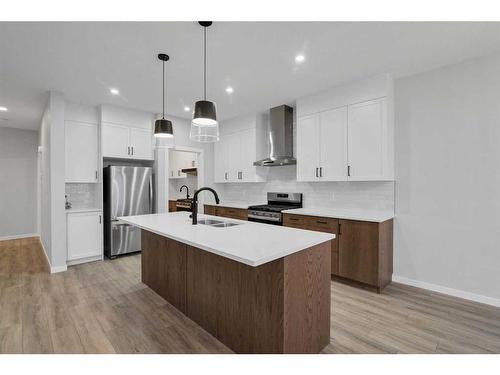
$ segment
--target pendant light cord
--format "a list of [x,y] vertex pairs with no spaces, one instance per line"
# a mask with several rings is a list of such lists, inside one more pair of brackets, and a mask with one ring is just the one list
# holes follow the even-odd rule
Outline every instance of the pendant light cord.
[[206,67],[207,63],[206,50],[206,31],[207,27],[204,27],[204,100],[206,100]]
[[164,66],[165,62],[163,60],[162,69],[162,105],[163,103],[162,112],[162,119],[164,119],[165,107],[165,89],[164,91],[165,81]]

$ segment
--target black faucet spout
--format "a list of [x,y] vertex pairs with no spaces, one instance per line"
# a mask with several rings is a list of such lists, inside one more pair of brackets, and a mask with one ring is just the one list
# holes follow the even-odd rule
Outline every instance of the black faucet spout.
[[192,224],[195,225],[197,224],[198,201],[198,194],[201,192],[206,190],[212,192],[215,198],[216,204],[219,204],[220,202],[219,198],[215,190],[211,188],[207,187],[203,187],[197,190],[196,190],[193,196],[192,209],[192,215],[191,213],[192,220]]
[[188,186],[184,185],[181,186],[179,191],[182,192],[182,189],[185,188],[186,188],[186,199],[189,199],[189,190]]

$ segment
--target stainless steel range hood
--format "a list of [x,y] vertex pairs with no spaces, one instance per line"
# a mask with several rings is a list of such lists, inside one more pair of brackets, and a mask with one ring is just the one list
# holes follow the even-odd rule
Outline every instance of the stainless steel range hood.
[[270,118],[267,136],[268,142],[268,150],[269,156],[266,158],[253,163],[254,166],[264,166],[268,167],[279,166],[292,165],[296,164],[296,160],[293,156],[293,108],[285,105],[281,105],[270,110]]

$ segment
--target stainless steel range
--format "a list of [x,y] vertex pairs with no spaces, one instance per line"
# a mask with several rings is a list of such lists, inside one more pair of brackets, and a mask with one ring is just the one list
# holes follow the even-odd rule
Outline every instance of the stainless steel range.
[[284,193],[268,192],[267,195],[268,204],[251,206],[248,209],[248,221],[252,221],[277,225],[282,225],[282,211],[287,209],[302,208],[302,193]]

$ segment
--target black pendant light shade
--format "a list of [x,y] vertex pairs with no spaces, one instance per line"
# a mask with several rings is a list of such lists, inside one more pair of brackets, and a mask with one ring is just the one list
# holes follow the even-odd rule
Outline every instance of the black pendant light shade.
[[163,91],[162,89],[163,97],[163,106],[162,119],[155,120],[154,132],[154,136],[158,138],[173,138],[173,127],[171,121],[164,118],[165,110],[165,90],[164,85],[165,81],[164,72],[164,63],[169,60],[169,56],[162,53],[158,55],[158,59],[162,61],[163,65],[163,79],[162,83]]
[[200,100],[195,103],[193,114],[193,123],[199,126],[216,126],[217,124],[216,108],[216,104],[213,102],[205,100]]
[[173,136],[173,129],[172,122],[169,120],[163,118],[155,121],[154,134],[155,137],[162,138],[172,138]]

